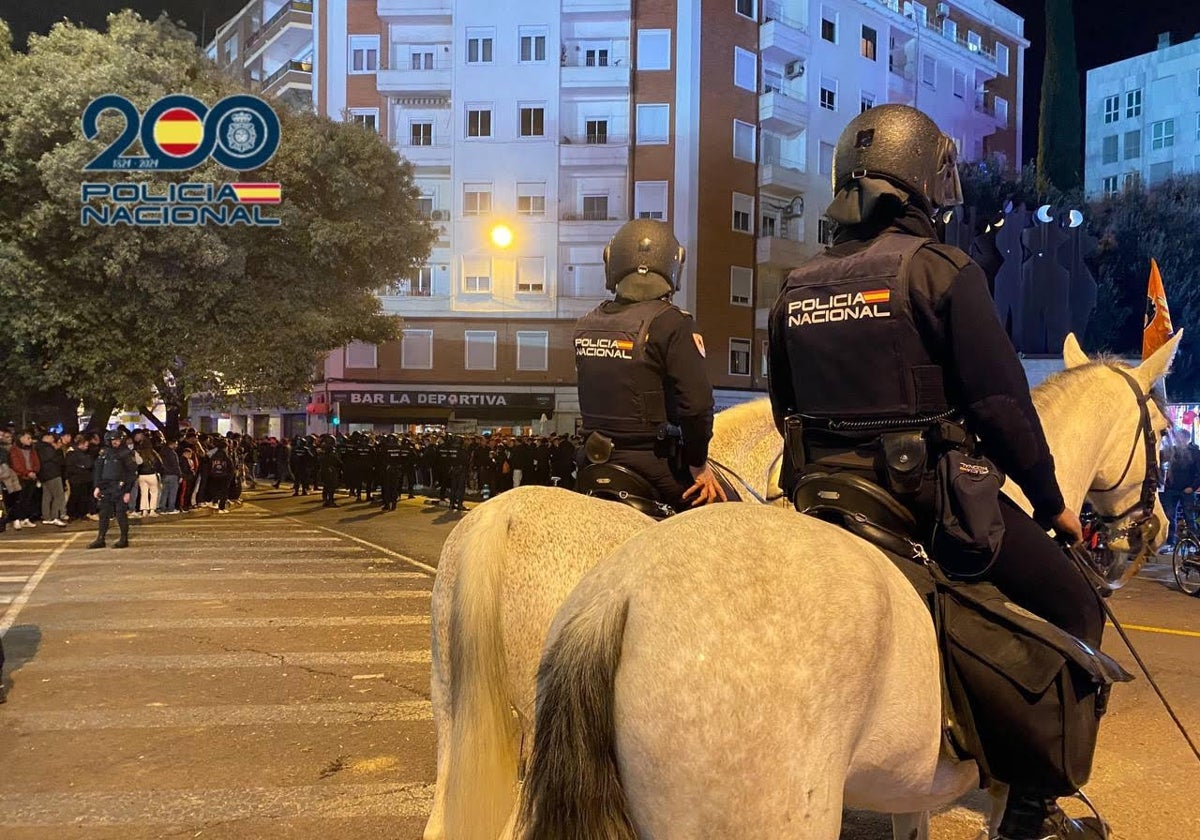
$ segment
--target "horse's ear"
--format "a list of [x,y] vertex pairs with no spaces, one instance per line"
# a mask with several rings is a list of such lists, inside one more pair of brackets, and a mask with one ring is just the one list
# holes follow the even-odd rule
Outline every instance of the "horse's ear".
[[1168,373],[1183,335],[1183,331],[1181,328],[1176,334],[1147,359],[1132,371],[1135,378],[1143,388],[1148,391]]
[[1066,369],[1071,369],[1083,366],[1089,364],[1090,360],[1082,350],[1078,341],[1074,333],[1068,333],[1064,342],[1063,355]]

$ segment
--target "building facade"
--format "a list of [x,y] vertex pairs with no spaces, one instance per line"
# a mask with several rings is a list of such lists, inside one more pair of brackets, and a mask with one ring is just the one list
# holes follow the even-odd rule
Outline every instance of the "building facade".
[[1160,35],[1156,50],[1089,71],[1087,75],[1087,97],[1085,159],[1085,193],[1089,199],[1098,199],[1163,182],[1174,175],[1200,172],[1200,34],[1191,40],[1173,44],[1169,33]]
[[296,0],[252,0],[232,18],[219,26],[207,49],[208,56],[219,65],[239,74],[251,90],[268,99],[277,99],[293,107],[311,108],[312,99],[313,3]]

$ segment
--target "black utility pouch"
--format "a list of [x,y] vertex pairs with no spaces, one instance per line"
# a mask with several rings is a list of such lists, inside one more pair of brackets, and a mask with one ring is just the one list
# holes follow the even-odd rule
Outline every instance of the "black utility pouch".
[[881,475],[888,490],[895,496],[911,496],[919,492],[923,483],[927,461],[927,444],[921,432],[908,431],[882,434],[880,438]]
[[585,442],[585,452],[588,460],[593,464],[602,464],[608,461],[614,448],[614,443],[612,439],[598,432],[592,432]]
[[962,581],[981,577],[991,569],[1000,550],[1005,530],[1000,508],[1000,491],[1005,475],[989,460],[981,456],[973,456],[953,449],[938,461],[935,506],[935,523],[930,547],[933,558],[948,576]]

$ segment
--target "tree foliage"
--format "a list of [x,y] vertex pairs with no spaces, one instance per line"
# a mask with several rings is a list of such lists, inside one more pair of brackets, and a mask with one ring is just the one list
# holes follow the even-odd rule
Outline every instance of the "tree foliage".
[[1046,193],[1052,186],[1063,191],[1075,190],[1082,184],[1082,131],[1083,121],[1072,0],[1046,0],[1046,51],[1040,110],[1037,177],[1039,191]]
[[[46,37],[31,36],[28,55],[12,53],[0,27],[0,282],[0,351],[8,357],[5,373],[9,392],[56,392],[101,405],[143,406],[155,391],[176,407],[198,392],[231,402],[253,395],[261,405],[289,399],[307,387],[323,354],[353,339],[377,343],[397,336],[399,320],[383,314],[372,291],[421,265],[434,239],[433,229],[420,218],[410,170],[374,131],[277,106],[282,128],[280,150],[264,168],[239,175],[210,162],[187,173],[83,173],[83,167],[119,133],[123,121],[113,114],[102,118],[100,137],[90,143],[81,136],[80,115],[94,97],[114,91],[130,98],[140,112],[166,93],[188,93],[210,104],[241,89],[198,50],[191,35],[163,18],[151,24],[127,12],[111,16],[107,33],[59,23]],[[281,227],[105,227],[80,224],[80,185],[83,180],[150,181],[161,191],[169,181],[276,181],[282,184],[283,202],[271,211],[282,219]]]

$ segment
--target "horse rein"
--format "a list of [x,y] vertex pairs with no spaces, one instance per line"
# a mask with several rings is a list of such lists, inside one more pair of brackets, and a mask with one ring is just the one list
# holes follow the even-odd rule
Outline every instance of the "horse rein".
[[[707,461],[725,475],[727,479],[733,479],[753,497],[760,504],[770,504],[785,496],[782,492],[770,495],[765,498],[752,488],[747,481],[729,467],[710,457]],[[782,449],[780,453],[769,465],[765,483],[769,485],[771,472],[775,464],[782,461]]]

